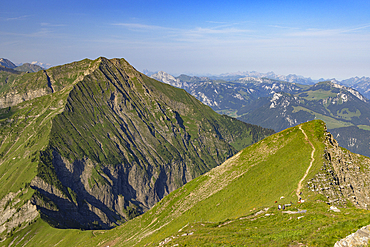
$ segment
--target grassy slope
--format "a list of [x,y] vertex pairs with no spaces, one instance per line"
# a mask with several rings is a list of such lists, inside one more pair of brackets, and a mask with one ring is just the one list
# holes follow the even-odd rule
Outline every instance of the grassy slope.
[[38,155],[38,151],[44,149],[48,142],[48,135],[50,131],[52,118],[59,113],[62,109],[58,102],[61,99],[66,97],[65,93],[61,92],[54,96],[47,95],[19,105],[10,109],[11,116],[3,119],[0,118],[1,127],[0,132],[1,139],[0,144],[0,172],[1,176],[0,181],[0,198],[11,191],[15,192],[31,181],[36,174],[37,162],[35,159]]
[[[48,70],[49,75],[52,80],[58,80],[53,82],[53,87],[58,90],[57,92],[30,100],[19,104],[16,106],[0,109],[0,199],[10,192],[15,192],[29,184],[37,173],[37,168],[39,151],[45,149],[49,141],[49,135],[54,117],[63,111],[67,97],[73,86],[72,84],[87,68],[90,64],[89,60],[84,60],[81,62],[55,67]],[[0,88],[0,92],[4,94],[12,90],[23,92],[26,90],[33,90],[47,87],[47,81],[42,70],[37,73],[22,74],[12,78],[8,84]],[[0,76],[0,80],[4,79]]]
[[[58,150],[63,156],[73,160],[77,158],[88,157],[100,163],[106,164],[133,163],[129,156],[122,161],[123,153],[112,140],[106,137],[106,132],[117,138],[122,147],[126,147],[125,153],[131,153],[142,161],[147,160],[162,159],[167,163],[177,159],[183,159],[178,156],[183,154],[195,164],[193,174],[198,175],[204,173],[234,153],[236,149],[240,149],[255,142],[272,133],[257,126],[253,126],[231,118],[219,115],[184,91],[141,75],[136,71],[124,60],[111,60],[101,59],[99,69],[89,77],[77,84],[69,96],[65,111],[57,117],[53,123],[51,145],[53,150]],[[133,139],[121,130],[130,124],[136,126],[130,129],[140,129],[140,135],[145,136],[147,143],[152,145],[163,156],[155,158],[149,151],[135,150],[138,143],[131,145],[127,145],[127,140]],[[114,93],[122,104],[131,105],[132,110],[119,116],[111,107],[111,98]],[[184,145],[182,138],[186,133],[190,134],[192,145],[197,146],[198,153]],[[173,137],[169,137],[167,133],[163,133],[164,123],[169,131],[175,127],[179,130]],[[206,153],[203,147],[203,137],[209,140]],[[162,121],[163,115],[162,111],[166,111],[169,121]],[[155,133],[155,137],[149,133],[148,129]],[[128,80],[125,75],[131,75]],[[122,93],[117,93],[116,88]],[[124,119],[130,118],[131,122]],[[83,120],[80,116],[84,116]]]
[[[82,76],[83,76],[86,71],[94,65],[94,61],[86,59],[81,61],[54,67],[47,70],[44,70],[33,73],[14,74],[3,72],[0,73],[0,97],[4,96],[9,93],[16,92],[20,94],[35,90],[44,89],[48,90],[49,94],[51,91],[50,84],[55,92],[59,91],[72,84]],[[49,85],[48,77],[49,77],[50,83]],[[4,81],[7,80],[7,83]]]
[[319,113],[306,108],[301,106],[295,106],[297,107],[292,107],[294,108],[293,113],[301,111],[305,111],[310,113],[310,114],[314,115],[316,119],[319,119],[325,121],[326,125],[327,125],[328,129],[333,129],[343,127],[353,126],[353,124],[349,122],[341,121],[332,117],[325,115]]
[[[336,241],[363,225],[368,224],[370,219],[367,211],[352,208],[342,209],[341,213],[328,212],[328,206],[320,201],[320,196],[310,193],[304,189],[303,193],[306,203],[297,204],[295,190],[299,181],[303,176],[310,162],[311,147],[298,127],[294,127],[269,137],[245,149],[222,165],[195,179],[166,197],[147,213],[132,220],[121,226],[109,231],[87,231],[65,230],[65,235],[60,234],[60,230],[54,229],[48,226],[44,226],[43,230],[35,227],[31,229],[27,228],[14,236],[18,238],[27,234],[18,244],[22,245],[32,238],[46,239],[44,244],[63,246],[143,246],[147,244],[157,245],[167,237],[173,236],[173,240],[169,243],[169,247],[176,243],[182,245],[215,245],[273,245],[278,246],[301,242],[313,245],[331,245]],[[307,177],[306,181],[319,171],[321,167],[324,148],[324,125],[322,121],[313,121],[301,125],[316,150],[314,157],[315,161]],[[305,209],[309,211],[305,214],[286,215],[277,210],[274,201],[281,203],[295,202],[289,210]],[[253,216],[256,211],[268,207],[268,213],[273,214],[267,217],[264,213],[259,216]],[[36,241],[30,241],[26,246],[36,245]],[[4,243],[11,243],[11,238]],[[305,216],[299,220],[297,216]],[[180,236],[185,233],[192,235]]]
[[[82,67],[74,68],[68,65],[56,67],[49,70],[51,79],[53,77],[53,73],[59,69],[65,72],[54,86],[57,92],[32,99],[14,106],[0,109],[0,199],[11,192],[17,193],[17,195],[13,200],[9,200],[7,205],[18,211],[32,197],[34,190],[29,187],[31,180],[40,172],[38,167],[39,161],[40,151],[47,147],[53,119],[64,110],[65,103],[69,93],[73,86],[68,82],[73,82],[76,78],[72,80],[67,80],[75,70],[83,69],[87,66],[85,60]],[[33,90],[42,88],[46,86],[47,81],[42,79],[42,70],[38,73],[21,74],[8,78],[8,83],[4,86],[0,88],[0,93],[6,93],[13,90],[20,92],[27,89]],[[0,73],[0,80],[6,79],[4,73]],[[25,227],[25,223],[15,229],[16,230],[20,227]],[[0,237],[0,239],[4,237],[5,231]],[[58,74],[54,77],[58,78]]]

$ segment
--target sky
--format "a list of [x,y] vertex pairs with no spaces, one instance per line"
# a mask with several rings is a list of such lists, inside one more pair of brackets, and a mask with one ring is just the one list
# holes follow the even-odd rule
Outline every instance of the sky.
[[24,1],[0,1],[0,57],[8,59],[15,63],[38,61],[55,65],[59,65],[88,58],[95,59],[101,56],[109,58],[124,58],[139,71],[164,71],[174,75],[184,74],[199,75],[215,75],[240,71],[256,71],[264,73],[271,71],[281,75],[296,74],[315,79],[324,78],[344,79],[356,76],[370,76],[370,1],[344,0],[284,1],[280,0],[240,1],[198,1],[123,0],[105,1],[48,0]]

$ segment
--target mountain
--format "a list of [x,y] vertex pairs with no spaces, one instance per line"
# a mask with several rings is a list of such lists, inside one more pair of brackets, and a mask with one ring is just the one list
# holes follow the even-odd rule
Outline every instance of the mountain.
[[351,86],[351,87],[357,84],[360,84],[364,82],[368,82],[370,78],[366,77],[356,77],[358,76],[354,77],[340,81],[340,83],[347,86]]
[[246,106],[238,111],[239,119],[245,121],[252,123],[258,123],[264,127],[272,128],[278,131],[312,119],[321,119],[326,122],[330,131],[334,133],[340,144],[351,151],[370,156],[368,137],[370,128],[370,103],[366,98],[356,91],[351,88],[345,87],[332,82],[322,82],[293,94],[285,93],[274,93],[273,97],[265,98],[261,98],[252,105]]
[[[225,73],[218,75],[196,76],[190,76],[194,78],[199,77],[208,78],[208,80],[213,80],[213,81],[217,80],[228,81],[236,81],[240,79],[251,77],[256,79],[263,78],[288,82],[294,83],[298,83],[304,85],[311,85],[321,81],[326,81],[323,78],[316,80],[298,75],[292,74],[286,75],[288,76],[276,74],[273,72],[262,73],[255,71],[246,71],[242,72],[238,71],[233,73]],[[152,72],[145,69],[143,73],[153,78],[156,78],[161,81],[163,81],[159,79],[164,73],[168,75],[170,74],[162,71],[156,72]],[[180,76],[176,78],[180,80]]]
[[311,85],[319,81],[323,80],[324,79],[317,80],[313,80],[310,78],[306,78],[302,76],[299,76],[294,74],[290,74],[286,76],[281,75],[277,75],[272,72],[268,73],[267,73],[266,77],[272,79],[273,79],[290,82],[294,83],[298,83],[307,85]]
[[[11,69],[7,67],[0,65],[0,71],[4,71],[15,74],[19,74],[19,72],[13,69]],[[2,81],[4,81],[3,79]]]
[[213,80],[207,77],[192,77],[185,75],[181,75],[176,78],[164,72],[158,72],[158,73],[151,76],[151,77],[176,87],[184,89],[203,103],[210,106],[216,111],[223,114],[227,114],[234,117],[237,117],[237,111],[244,106],[249,104],[260,97],[268,97],[276,91],[286,90],[288,92],[297,92],[305,86],[266,78],[245,77],[235,81],[231,81]]
[[0,206],[0,236],[4,236],[31,224],[39,218],[58,228],[97,229],[107,229],[112,228],[147,211],[166,195],[223,162],[243,148],[264,138],[274,132],[215,112],[184,91],[152,79],[138,72],[123,59],[99,58],[93,61],[88,59],[32,73],[24,73],[16,76],[7,72],[0,72],[6,82],[0,81]]
[[47,64],[35,61],[30,63],[22,63],[18,66],[9,60],[8,59],[0,58],[0,65],[5,67],[7,68],[14,69],[21,72],[36,72],[44,69],[44,68],[48,69],[49,68],[53,66],[51,64]]
[[5,67],[8,68],[13,69],[17,67],[16,65],[9,60],[4,58],[0,58],[0,65]]
[[152,75],[158,72],[153,72],[146,69],[145,69],[141,72],[144,74],[150,77]]
[[43,63],[38,61],[34,61],[30,63],[33,65],[36,65],[46,69],[48,69],[52,67],[52,65],[48,63]]
[[[274,95],[258,107],[252,110],[248,107],[239,111],[242,119],[255,119],[254,121],[259,121],[263,119],[266,123],[262,125],[274,125],[274,129],[281,130],[298,123],[312,119],[321,115],[326,116],[329,130],[339,126],[340,125],[345,126],[354,125],[369,124],[368,116],[370,117],[369,101],[355,90],[330,82],[323,82],[301,90],[293,94],[289,93],[274,93]],[[280,118],[274,120],[281,121],[281,125],[275,125],[274,121],[265,118]],[[257,114],[261,119],[256,119]],[[248,110],[247,114],[243,113]]]
[[167,84],[178,87],[182,87],[182,84],[178,84],[180,83],[180,80],[167,73],[163,71],[160,71],[156,73],[151,75],[150,77],[159,81],[161,81]]
[[[214,81],[221,80],[231,82],[231,81],[246,80],[251,80],[252,77],[257,80],[268,79],[293,83],[305,85],[312,85],[319,82],[326,81],[332,81],[338,84],[353,88],[359,92],[367,98],[370,99],[370,77],[354,77],[346,79],[340,81],[335,79],[330,79],[330,80],[322,78],[316,80],[298,75],[293,74],[285,75],[279,75],[272,72],[262,73],[255,71],[244,71],[246,72],[225,73],[217,76],[213,75],[206,77],[210,80]],[[158,72],[150,72],[148,71],[147,75],[157,79],[161,81],[161,74],[166,73],[162,71]],[[175,78],[175,79],[179,79],[179,77]]]
[[326,79],[313,80],[313,79],[293,74],[290,74],[286,76],[284,75],[280,75],[276,74],[273,72],[262,73],[255,71],[244,71],[246,72],[225,73],[218,76],[209,76],[209,78],[216,80],[220,80],[233,81],[238,80],[242,78],[248,77],[261,78],[266,78],[276,80],[284,81],[293,83],[297,83],[307,85],[311,85],[320,81],[324,81]]
[[213,80],[205,77],[191,77],[183,75],[175,78],[163,72],[152,76],[171,85],[182,88],[219,113],[228,115],[249,123],[257,124],[267,128],[271,128],[277,131],[314,119],[321,119],[326,122],[330,131],[334,133],[340,144],[351,151],[365,155],[370,156],[370,152],[368,139],[370,128],[369,101],[361,94],[352,88],[340,85],[338,80],[334,80],[317,83],[313,85],[304,85],[265,78],[245,77],[232,81]]
[[[324,122],[315,120],[285,130],[270,136],[244,149],[219,166],[191,181],[167,196],[145,213],[112,230],[95,231],[62,230],[52,228],[39,219],[35,223],[16,232],[2,243],[8,246],[11,242],[15,246],[43,244],[49,246],[132,246],[208,246],[212,245],[227,246],[330,246],[368,223],[369,184],[370,159],[341,148],[331,134],[327,132]],[[282,210],[278,210],[278,205],[283,206]]]
[[368,77],[360,77],[362,78],[357,77],[353,77],[346,80],[341,81],[340,83],[351,87],[358,91],[367,98],[370,99],[370,78]]
[[26,63],[22,64],[22,65],[15,68],[14,69],[14,70],[24,72],[37,72],[44,69],[45,68],[40,67],[39,65],[27,63]]

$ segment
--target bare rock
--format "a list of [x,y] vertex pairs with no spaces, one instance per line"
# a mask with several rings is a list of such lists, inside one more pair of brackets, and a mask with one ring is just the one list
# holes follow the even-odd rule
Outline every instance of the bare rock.
[[39,97],[43,96],[49,93],[47,89],[45,88],[40,88],[42,89],[31,90],[25,93],[21,94],[15,91],[15,92],[8,93],[8,94],[3,97],[0,97],[0,108],[3,108],[16,105],[22,102],[33,99]]
[[15,193],[11,192],[4,197],[0,202],[0,234],[4,232],[4,231],[9,232],[14,228],[21,226],[25,226],[24,222],[25,223],[30,222],[39,217],[39,213],[36,206],[31,203],[31,201],[28,201],[22,205],[17,205],[22,202],[15,197],[21,192],[21,190]]
[[349,151],[338,146],[337,142],[330,133],[327,133],[325,144],[326,144],[326,148],[324,156],[324,163],[319,173],[307,183],[309,190],[318,192],[328,198],[327,204],[343,207],[346,207],[348,201],[349,201],[358,208],[369,209],[368,205],[370,205],[370,178],[368,174],[370,173],[370,159],[361,155],[352,153]]
[[335,243],[334,247],[346,247],[363,246],[367,246],[370,238],[370,225],[366,226],[365,226],[343,239]]

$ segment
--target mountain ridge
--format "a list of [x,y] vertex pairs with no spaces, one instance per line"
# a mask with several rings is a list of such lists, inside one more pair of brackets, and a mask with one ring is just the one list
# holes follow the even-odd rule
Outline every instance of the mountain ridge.
[[0,58],[0,65],[1,65],[8,68],[13,69],[17,67],[14,63],[9,60],[4,58]]
[[[200,246],[209,244],[258,246],[263,245],[275,246],[298,245],[332,245],[356,229],[360,228],[368,222],[368,211],[363,209],[369,199],[366,194],[369,178],[365,177],[370,168],[370,159],[339,147],[331,134],[327,132],[324,122],[317,119],[285,130],[270,136],[243,150],[222,164],[178,189],[164,198],[146,213],[110,231],[76,232],[65,230],[62,234],[50,227],[45,231],[40,231],[35,235],[38,228],[26,228],[4,243],[8,243],[16,238],[21,240],[18,245],[24,244],[33,238],[42,239],[48,234],[55,238],[48,238],[47,243],[75,246],[108,246],[163,246],[184,245]],[[298,200],[296,193],[302,180],[304,185],[300,191]],[[287,208],[279,211],[277,204]],[[41,222],[37,222],[38,227],[42,227]]]
[[[221,163],[242,148],[255,142],[274,132],[225,116],[219,115],[184,91],[147,77],[137,71],[123,59],[113,59],[99,58],[93,61],[85,60],[33,73],[23,74],[8,81],[1,94],[11,98],[0,112],[0,136],[4,137],[0,144],[0,170],[2,174],[0,195],[6,197],[10,190],[18,193],[16,197],[9,197],[11,207],[7,208],[2,227],[2,233],[10,232],[16,221],[12,218],[18,209],[30,201],[37,209],[43,219],[53,226],[60,228],[106,229],[114,227],[146,211],[164,196],[182,185]],[[14,203],[21,194],[27,194],[20,204]],[[33,171],[26,174],[23,167]],[[17,93],[9,96],[15,89]]]
[[28,72],[32,73],[33,72],[37,72],[41,70],[44,70],[44,68],[38,65],[29,63],[25,63],[21,65],[14,68],[14,70],[20,71],[23,72]]
[[49,68],[52,66],[49,64],[44,64],[36,61],[29,63],[22,63],[17,65],[12,62],[9,60],[4,58],[0,58],[0,65],[10,69],[13,69],[17,71],[24,72],[31,72],[29,73],[35,72]]

